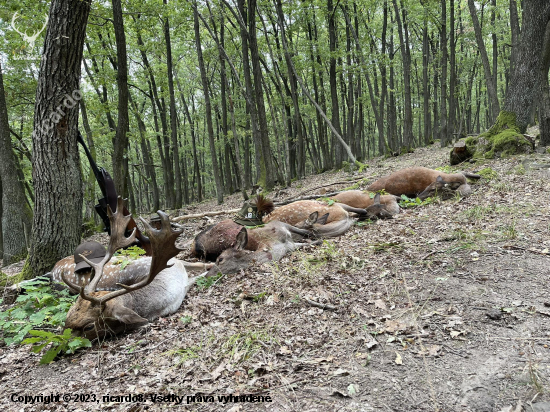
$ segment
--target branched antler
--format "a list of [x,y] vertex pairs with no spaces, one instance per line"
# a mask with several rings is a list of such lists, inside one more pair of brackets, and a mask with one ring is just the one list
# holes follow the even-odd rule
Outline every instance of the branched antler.
[[119,296],[144,287],[152,282],[157,275],[163,270],[169,267],[168,261],[179,253],[181,250],[175,246],[175,242],[182,232],[182,229],[175,230],[171,227],[168,215],[161,211],[157,211],[161,221],[161,228],[157,230],[151,227],[144,219],[140,218],[145,227],[150,239],[152,248],[152,255],[151,264],[148,276],[137,283],[132,285],[117,284],[121,289],[108,293],[99,298],[90,295],[94,292],[102,276],[104,266],[111,258],[117,250],[131,245],[135,240],[135,229],[129,237],[125,237],[124,233],[131,215],[123,216],[122,212],[123,208],[123,202],[120,196],[117,200],[117,212],[112,213],[108,207],[108,213],[111,225],[111,237],[107,253],[104,259],[100,263],[95,264],[82,256],[85,261],[92,266],[96,275],[93,279],[85,288],[76,286],[68,281],[64,276],[63,279],[70,287],[76,290],[80,290],[80,295],[83,299],[88,300],[97,305],[104,305],[107,301]]

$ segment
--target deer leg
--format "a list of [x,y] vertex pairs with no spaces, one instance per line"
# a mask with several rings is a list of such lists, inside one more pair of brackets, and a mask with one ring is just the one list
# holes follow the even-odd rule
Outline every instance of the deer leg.
[[355,213],[361,216],[366,216],[367,214],[366,210],[364,209],[352,207],[348,205],[342,203],[338,203],[338,205],[348,212]]
[[186,270],[203,270],[210,269],[213,265],[214,267],[214,263],[191,262],[182,261]]

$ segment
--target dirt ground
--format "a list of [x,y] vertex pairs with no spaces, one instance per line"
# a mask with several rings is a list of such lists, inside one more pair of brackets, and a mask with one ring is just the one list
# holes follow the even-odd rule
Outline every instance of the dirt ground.
[[[282,260],[223,277],[208,289],[193,288],[176,314],[154,321],[146,328],[106,341],[45,366],[38,366],[39,355],[31,353],[28,347],[0,347],[0,409],[8,411],[178,410],[203,411],[550,411],[550,270],[549,169],[537,165],[550,163],[550,155],[534,154],[464,166],[464,170],[477,171],[490,166],[497,174],[493,179],[480,179],[470,197],[404,209],[396,218],[353,227],[345,236],[290,254]],[[437,167],[448,165],[448,150],[431,146],[397,158],[372,160],[362,176],[373,179],[394,170],[414,165]],[[360,176],[342,172],[326,173],[293,183],[293,187],[272,193],[280,201],[317,186]],[[60,402],[31,405],[12,401],[12,397],[53,393],[94,394],[100,402]],[[203,219],[183,222],[184,233],[179,244],[185,245],[207,222]],[[217,396],[260,395],[263,402],[220,402]],[[185,210],[187,214],[220,209],[212,200]],[[241,206],[243,199],[235,194],[223,205],[224,210]],[[326,190],[341,189],[350,184],[338,184]],[[120,397],[134,394],[134,400]]]

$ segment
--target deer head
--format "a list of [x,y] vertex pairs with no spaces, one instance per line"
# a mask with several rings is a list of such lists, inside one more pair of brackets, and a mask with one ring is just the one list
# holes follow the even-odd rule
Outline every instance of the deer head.
[[253,262],[262,263],[266,262],[272,259],[272,254],[267,249],[267,244],[264,250],[251,251],[245,249],[249,241],[248,233],[246,228],[242,227],[236,238],[235,244],[232,247],[225,250],[220,254],[216,261],[216,265],[209,270],[206,276],[213,276],[221,272],[221,273],[226,274],[235,273],[250,266]]
[[[74,334],[84,336],[91,339],[109,334],[116,334],[125,329],[129,329],[147,322],[149,318],[157,317],[162,310],[155,306],[155,300],[162,300],[163,296],[155,296],[155,288],[151,285],[149,294],[140,290],[153,283],[159,274],[164,271],[168,272],[172,267],[167,262],[181,251],[175,245],[176,240],[182,231],[172,229],[167,215],[161,211],[157,211],[161,220],[161,229],[157,230],[152,228],[145,220],[141,219],[150,237],[152,252],[152,258],[148,258],[137,265],[136,269],[147,267],[148,271],[139,273],[129,284],[116,284],[120,289],[113,291],[95,291],[104,274],[105,266],[113,256],[116,251],[132,244],[135,240],[136,229],[127,238],[124,234],[131,215],[123,216],[123,198],[117,197],[117,210],[113,213],[108,206],[108,211],[111,227],[111,235],[107,252],[103,260],[98,263],[93,263],[82,256],[92,268],[94,275],[92,279],[85,287],[75,285],[63,274],[63,280],[71,288],[79,291],[80,295],[75,303],[68,312],[65,327],[72,329]],[[187,282],[187,275],[183,266],[178,261],[178,266],[183,268],[179,276]],[[165,299],[161,304],[174,306]],[[159,288],[164,289],[170,288],[169,284]],[[178,307],[185,294],[185,289],[179,302]],[[168,290],[163,291],[170,295]],[[182,286],[178,284],[176,288]]]
[[381,197],[380,193],[377,193],[374,198],[374,203],[370,206],[366,208],[367,218],[371,219],[386,218],[391,218],[393,214],[389,212],[386,205],[380,202]]
[[455,192],[462,184],[458,182],[449,182],[445,180],[440,176],[438,176],[435,182],[431,183],[425,190],[418,195],[421,200],[425,200],[426,198],[431,197],[438,195],[445,199],[453,197]]
[[45,15],[45,20],[44,24],[41,29],[37,31],[31,36],[27,35],[26,31],[24,32],[19,31],[16,27],[15,24],[16,20],[20,17],[19,16],[17,12],[12,16],[11,26],[16,32],[20,34],[23,38],[29,45],[29,49],[32,51],[34,47],[36,39],[37,39],[39,35],[43,32],[46,27],[49,20],[49,19],[48,15]]

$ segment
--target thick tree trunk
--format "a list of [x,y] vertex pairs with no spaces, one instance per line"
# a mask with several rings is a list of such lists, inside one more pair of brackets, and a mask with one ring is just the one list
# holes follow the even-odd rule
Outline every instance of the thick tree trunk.
[[540,118],[540,146],[550,146],[550,89],[548,77],[550,66],[550,21],[546,27],[544,38],[541,67],[540,71],[541,81],[541,96],[539,108]]
[[2,231],[3,247],[0,243],[0,251],[3,251],[3,265],[6,266],[25,258],[27,254],[27,244],[26,233],[30,233],[32,222],[32,212],[25,197],[24,186],[18,174],[19,166],[12,148],[8,118],[8,114],[3,83],[2,67],[0,65],[0,175],[2,187],[0,199],[2,209],[0,230]]
[[62,257],[72,254],[80,241],[82,217],[82,181],[80,173],[78,148],[76,139],[78,123],[78,106],[75,100],[81,96],[79,91],[80,71],[87,22],[91,3],[79,0],[53,0],[50,7],[49,20],[40,67],[36,96],[33,141],[33,179],[35,190],[35,208],[29,257],[24,272],[25,278],[41,275],[50,270],[54,263]]
[[540,77],[543,44],[545,31],[550,18],[550,2],[543,0],[523,0],[523,14],[521,38],[517,46],[517,57],[517,61],[510,78],[510,84],[505,99],[504,111],[516,114],[516,123],[521,133],[524,133],[530,121],[533,104],[540,92]]
[[194,20],[195,40],[198,60],[201,76],[204,98],[206,121],[211,155],[212,169],[215,181],[218,204],[223,203],[223,187],[219,170],[214,139],[214,134],[212,122],[212,114],[206,69],[204,63],[201,43],[198,13],[195,6],[194,11]]

